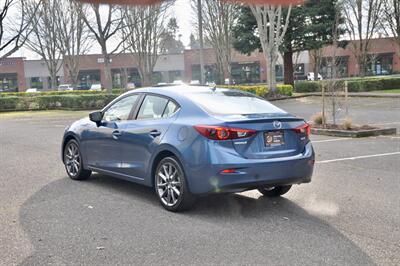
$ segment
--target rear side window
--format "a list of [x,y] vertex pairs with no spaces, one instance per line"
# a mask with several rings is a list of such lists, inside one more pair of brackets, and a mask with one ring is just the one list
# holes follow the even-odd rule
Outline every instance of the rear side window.
[[169,100],[165,98],[151,95],[147,95],[144,100],[141,106],[138,114],[137,119],[158,119],[163,117],[163,112],[166,107]]
[[174,102],[170,101],[169,101],[166,107],[162,116],[163,118],[167,118],[173,115],[179,108]]
[[278,113],[283,114],[287,114],[286,112],[275,106],[263,99],[253,94],[236,90],[222,89],[218,89],[214,91],[210,90],[210,91],[193,92],[188,95],[190,99],[209,113],[218,115],[263,114],[274,114]]

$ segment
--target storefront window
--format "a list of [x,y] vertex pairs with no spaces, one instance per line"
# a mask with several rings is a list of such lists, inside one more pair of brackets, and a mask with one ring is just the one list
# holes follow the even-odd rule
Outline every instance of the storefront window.
[[[320,74],[325,78],[333,78],[334,76],[334,72],[332,60],[333,60],[332,57],[326,57],[322,58],[321,63]],[[348,57],[346,56],[342,56],[340,57],[336,57],[336,65],[337,77],[339,78],[348,76]]]
[[43,88],[43,82],[42,78],[38,77],[31,77],[30,80],[30,86],[31,88],[35,88],[39,90],[42,90]]
[[283,80],[284,74],[284,72],[283,65],[276,65],[275,67],[276,75],[276,79],[278,82]]
[[154,72],[152,74],[152,82],[153,84],[157,84],[162,82],[162,73],[158,71]]
[[[205,82],[210,82],[210,83],[219,81],[218,80],[218,76],[219,77],[217,68],[215,64],[211,65],[206,65],[204,66],[205,74]],[[200,65],[192,65],[192,80],[201,80],[200,77]]]
[[125,88],[125,87],[127,83],[131,83],[135,84],[136,88],[141,86],[140,76],[138,71],[137,68],[120,68],[116,69],[111,69],[112,75],[113,88]]
[[367,74],[370,75],[387,75],[392,74],[393,70],[393,54],[391,53],[389,54],[378,54],[370,55],[368,56],[367,69]]
[[0,92],[14,92],[18,91],[18,83],[17,74],[15,73],[8,73],[4,74],[0,74]]
[[81,70],[78,75],[78,79],[80,83],[79,86],[89,87],[89,89],[92,84],[99,84],[101,83],[100,74],[100,70]]
[[232,63],[231,66],[232,77],[235,84],[252,83],[256,83],[260,82],[260,66],[259,62],[253,62],[249,63]]
[[178,70],[176,71],[168,71],[168,80],[169,78],[168,82],[172,83],[173,82],[176,80],[182,80],[182,71]]

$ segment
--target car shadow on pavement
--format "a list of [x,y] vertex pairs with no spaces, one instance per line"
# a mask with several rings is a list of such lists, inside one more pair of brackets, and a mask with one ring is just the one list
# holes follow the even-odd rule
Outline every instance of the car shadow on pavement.
[[48,184],[29,198],[23,205],[20,211],[20,221],[32,244],[32,254],[23,261],[21,265],[45,265],[49,264],[64,265],[84,265],[171,264],[197,264],[201,265],[212,264],[314,265],[329,264],[341,265],[350,264],[367,265],[374,264],[368,256],[351,240],[321,218],[311,215],[288,197],[275,199],[249,197],[239,194],[223,194],[199,198],[198,202],[192,210],[181,213],[172,213],[164,210],[159,204],[152,188],[101,175],[96,174],[86,181],[73,181],[66,177]]

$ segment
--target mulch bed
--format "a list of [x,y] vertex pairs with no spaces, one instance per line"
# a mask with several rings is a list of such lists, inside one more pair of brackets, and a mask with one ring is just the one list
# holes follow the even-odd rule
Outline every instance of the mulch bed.
[[318,124],[312,124],[313,129],[314,128],[323,129],[342,130],[352,131],[369,130],[373,130],[380,129],[380,128],[367,125],[363,125],[361,126],[355,125],[350,128],[351,129],[345,128],[341,125],[336,124],[324,124],[326,125]]

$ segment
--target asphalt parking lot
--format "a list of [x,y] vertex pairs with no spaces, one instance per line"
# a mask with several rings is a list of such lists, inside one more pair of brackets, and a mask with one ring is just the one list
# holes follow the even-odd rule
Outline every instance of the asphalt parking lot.
[[[152,189],[124,181],[97,174],[87,181],[80,182],[69,180],[60,161],[60,142],[65,125],[89,112],[45,112],[29,114],[0,114],[0,265],[74,265],[181,264],[190,265],[227,264],[291,265],[400,265],[400,135],[353,139],[318,136],[311,136],[318,157],[312,183],[295,187],[284,197],[277,199],[265,199],[256,191],[227,195],[215,195],[201,199],[193,210],[178,214],[166,212],[158,203]],[[355,122],[388,125],[400,128],[400,99],[351,99],[353,107],[350,111]],[[308,118],[319,109],[319,99],[311,97],[274,102],[279,106],[297,115]]]

